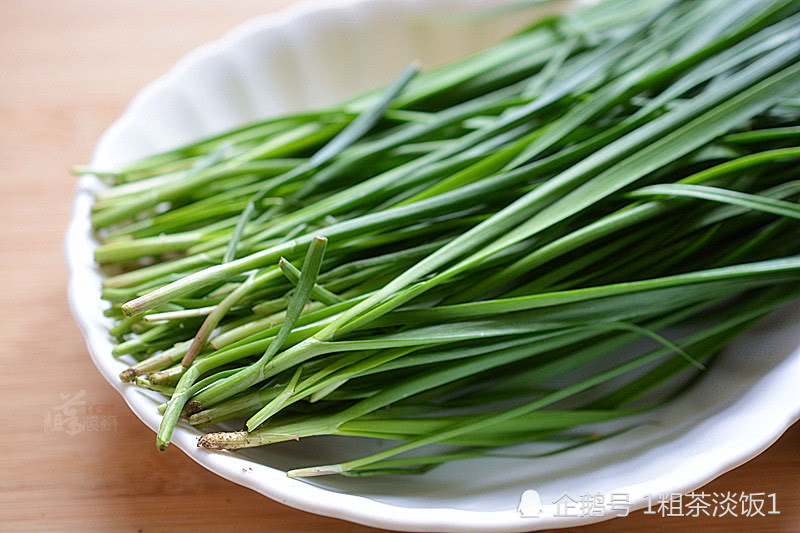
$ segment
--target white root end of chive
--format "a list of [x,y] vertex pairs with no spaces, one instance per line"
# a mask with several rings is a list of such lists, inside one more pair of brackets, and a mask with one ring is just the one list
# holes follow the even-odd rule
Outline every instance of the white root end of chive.
[[344,472],[344,467],[340,464],[336,465],[331,465],[312,467],[291,470],[287,472],[287,476],[291,478],[310,477],[317,476],[338,474]]
[[226,432],[210,433],[202,436],[198,439],[197,446],[201,448],[217,450],[231,450],[292,440],[299,440],[299,435],[295,434],[277,433],[271,434],[267,433],[259,435],[257,444],[247,431],[238,431],[236,432]]
[[146,322],[156,322],[172,320],[177,320],[208,315],[215,310],[217,306],[210,306],[190,309],[179,311],[173,311],[158,313],[144,315],[143,320]]

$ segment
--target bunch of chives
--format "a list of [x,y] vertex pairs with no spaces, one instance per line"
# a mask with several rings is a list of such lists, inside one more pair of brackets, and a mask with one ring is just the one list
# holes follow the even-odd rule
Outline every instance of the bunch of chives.
[[[363,436],[404,442],[385,451],[339,464],[295,469],[289,475],[420,473],[446,461],[488,456],[507,457],[502,447],[529,442],[563,442],[550,454],[618,435],[638,423],[601,435],[584,431],[591,424],[641,415],[683,392],[730,341],[772,310],[800,296],[800,187],[796,170],[800,149],[800,0],[633,1],[608,0],[534,25],[494,47],[437,70],[419,73],[413,64],[388,87],[331,108],[262,121],[98,175],[109,184],[93,203],[92,222],[101,243],[94,256],[106,274],[102,292],[114,320],[115,356],[135,359],[121,379],[166,395],[157,445],[164,450],[180,418],[200,428],[243,419],[242,431],[206,433],[198,442],[201,447],[235,449],[318,435]],[[396,456],[425,445],[452,444],[451,453],[409,458]],[[644,345],[633,357],[623,348]]]

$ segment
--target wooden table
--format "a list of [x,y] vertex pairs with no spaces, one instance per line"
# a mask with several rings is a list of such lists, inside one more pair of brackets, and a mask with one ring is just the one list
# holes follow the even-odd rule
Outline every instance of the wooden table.
[[[0,323],[0,420],[5,431],[0,441],[0,531],[214,531],[234,528],[238,531],[364,531],[368,528],[291,509],[222,479],[200,467],[174,447],[164,454],[156,452],[151,431],[135,418],[118,395],[95,370],[67,307],[62,240],[69,213],[74,179],[66,172],[71,164],[88,161],[97,138],[143,85],[167,70],[182,55],[250,17],[289,4],[291,0],[239,0],[235,2],[164,0],[157,2],[78,0],[5,0],[0,25],[0,179],[0,232],[2,316]],[[779,515],[762,518],[664,519],[637,513],[625,519],[579,529],[583,533],[620,531],[800,531],[800,425],[793,427],[765,454],[708,485],[705,492],[776,492]],[[95,423],[70,434],[53,418],[66,399],[77,397],[95,408]]]

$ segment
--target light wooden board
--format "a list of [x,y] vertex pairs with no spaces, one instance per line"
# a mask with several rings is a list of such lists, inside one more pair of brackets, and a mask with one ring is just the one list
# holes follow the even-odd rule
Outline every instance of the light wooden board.
[[[367,531],[361,527],[291,509],[224,480],[198,466],[174,447],[165,453],[156,452],[152,432],[139,422],[94,368],[67,307],[62,240],[68,218],[74,181],[67,171],[69,165],[88,161],[97,138],[142,85],[166,71],[182,55],[252,16],[285,6],[292,0],[240,0],[230,2],[163,0],[156,2],[81,0],[4,0],[0,5],[0,270],[0,422],[0,530],[5,531],[240,531],[305,532]],[[763,518],[659,518],[636,513],[629,518],[580,529],[582,533],[625,531],[703,532],[744,531],[784,532],[800,530],[800,426],[795,426],[765,454],[708,485],[705,492],[776,493],[780,515]],[[64,396],[79,395],[114,427],[97,427],[70,435],[54,426]]]

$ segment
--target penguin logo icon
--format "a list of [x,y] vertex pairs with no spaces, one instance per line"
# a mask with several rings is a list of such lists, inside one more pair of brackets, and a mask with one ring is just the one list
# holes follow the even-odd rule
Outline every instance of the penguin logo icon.
[[521,496],[519,504],[517,508],[518,511],[523,518],[534,518],[539,517],[542,510],[542,507],[540,497],[536,490],[528,489],[530,490],[525,490]]

